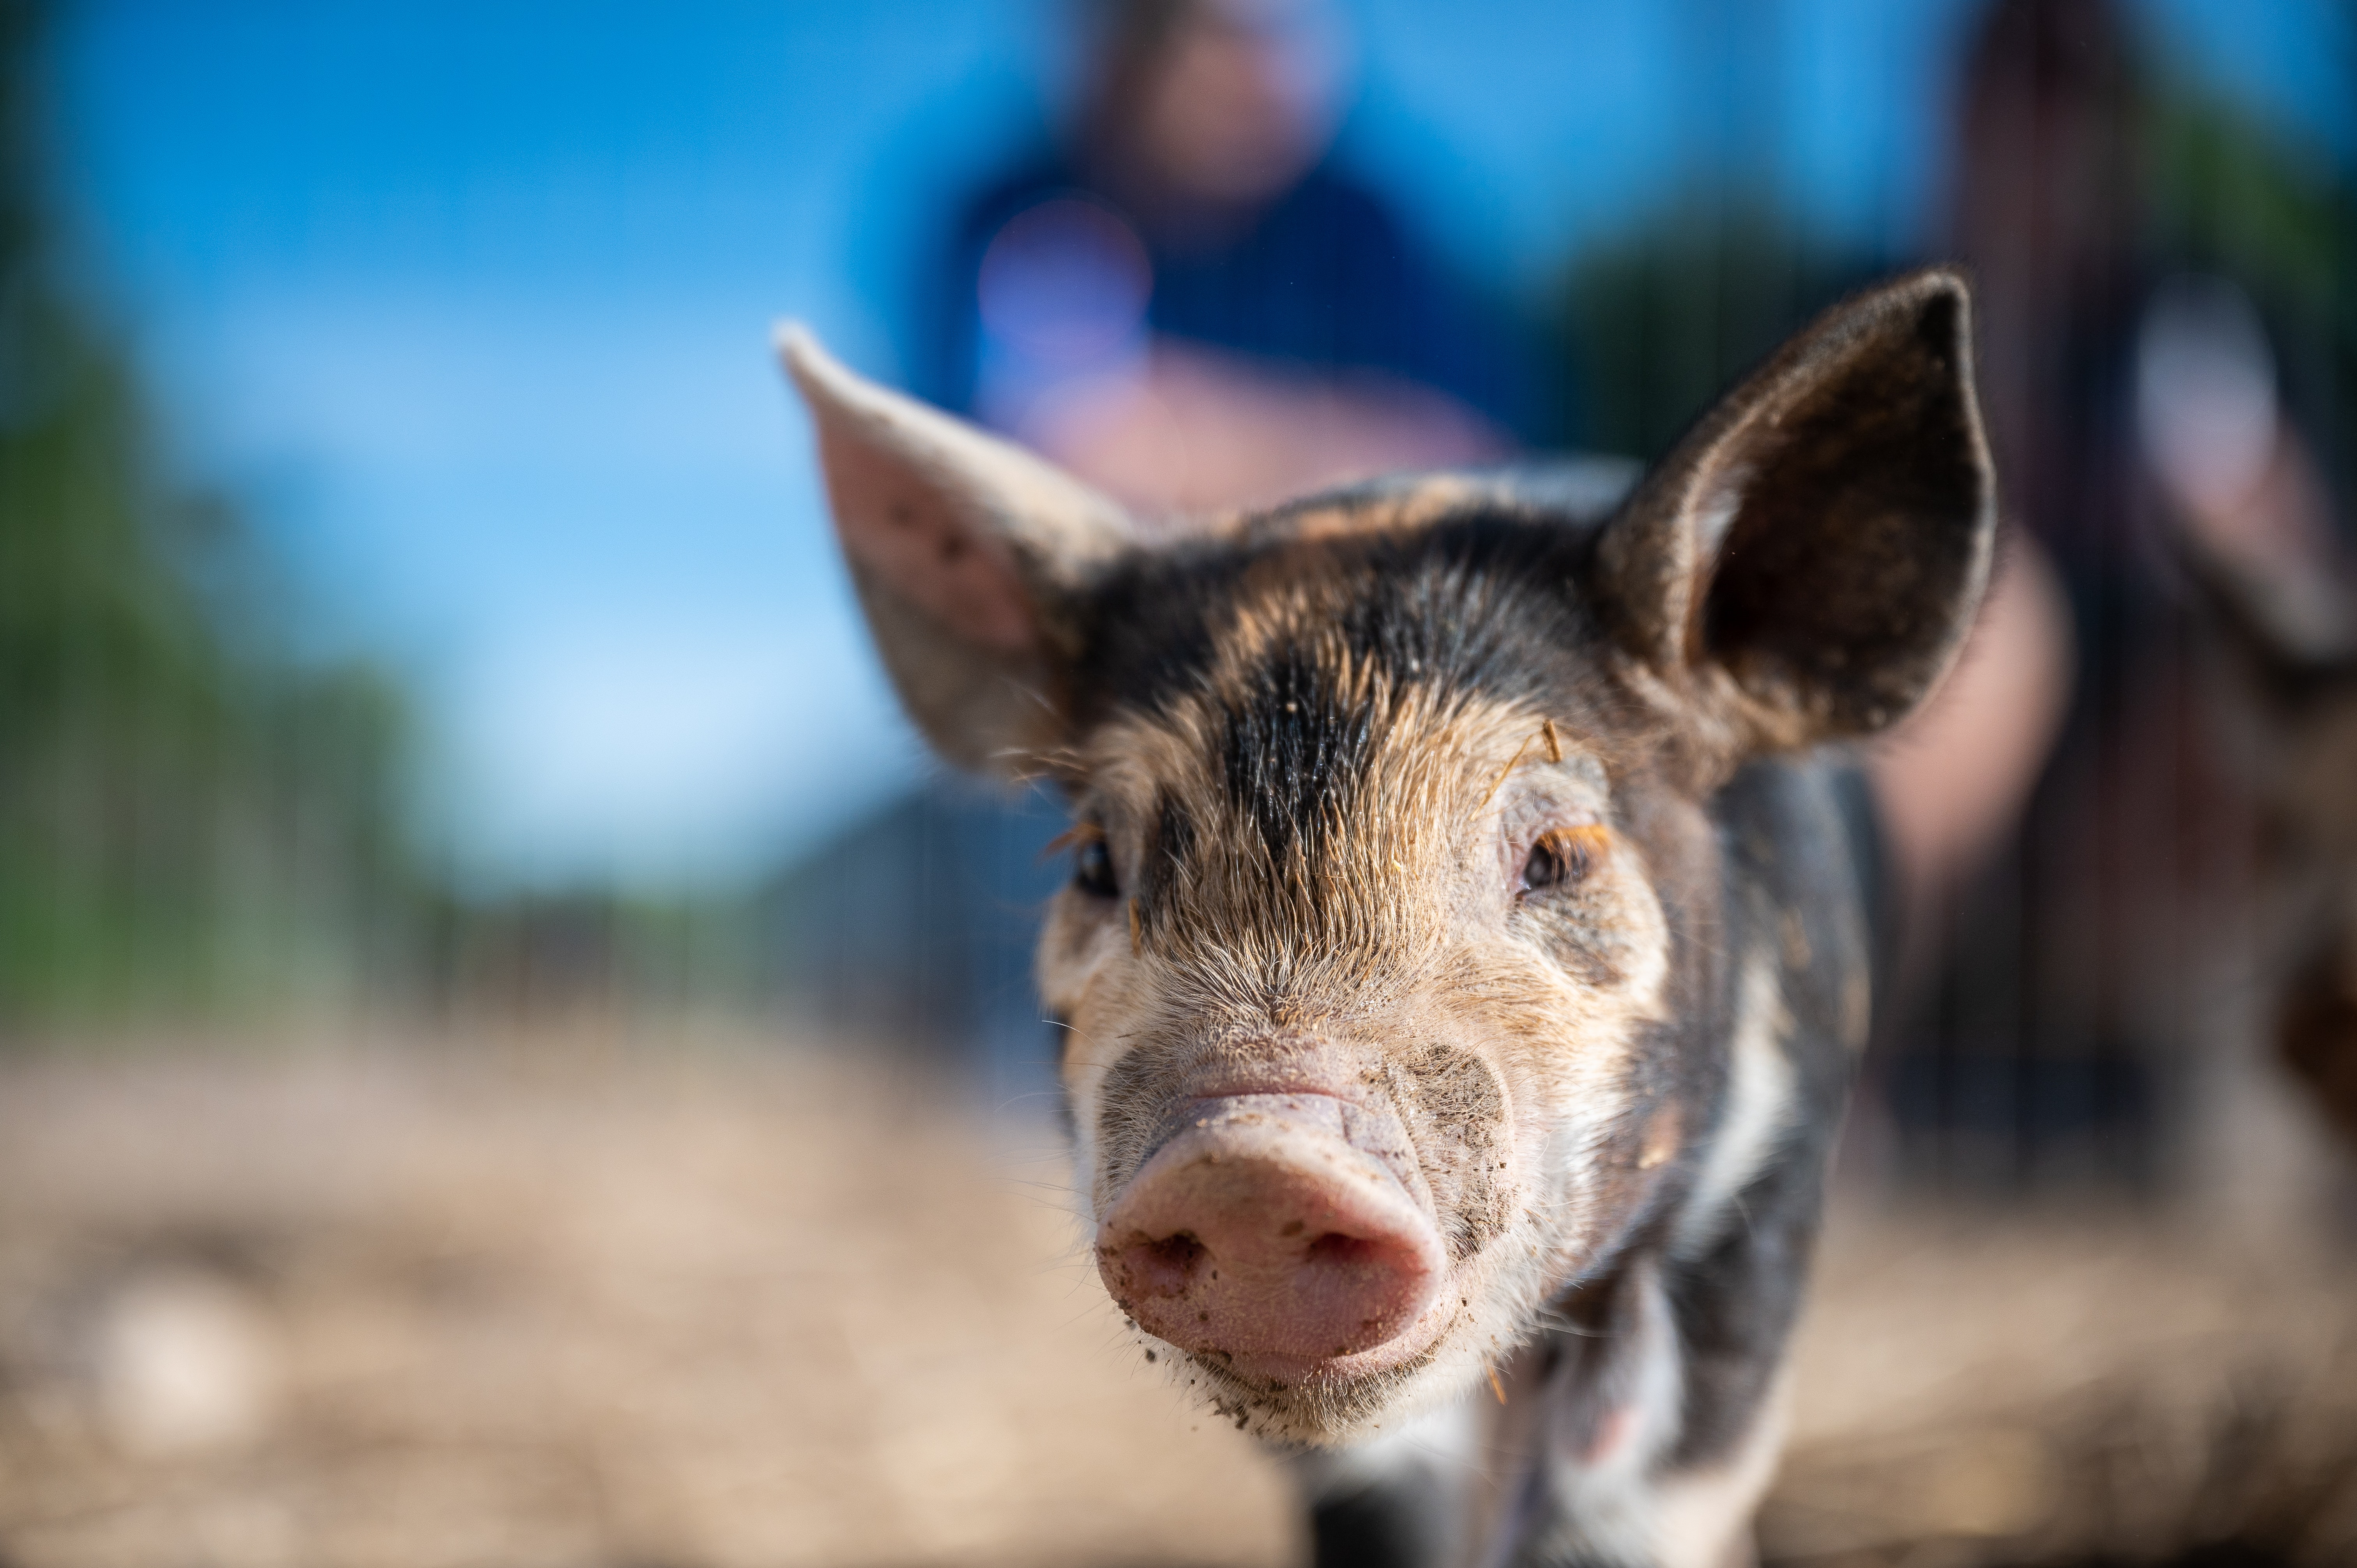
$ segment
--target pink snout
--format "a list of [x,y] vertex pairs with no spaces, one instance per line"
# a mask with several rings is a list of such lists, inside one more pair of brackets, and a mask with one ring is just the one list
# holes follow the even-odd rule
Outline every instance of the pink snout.
[[1247,1095],[1200,1102],[1195,1120],[1140,1168],[1104,1217],[1096,1238],[1100,1272],[1111,1294],[1143,1329],[1185,1350],[1223,1354],[1243,1369],[1299,1372],[1303,1364],[1353,1355],[1393,1341],[1426,1312],[1439,1294],[1448,1262],[1437,1228],[1383,1162],[1347,1141],[1341,1102],[1318,1095]]

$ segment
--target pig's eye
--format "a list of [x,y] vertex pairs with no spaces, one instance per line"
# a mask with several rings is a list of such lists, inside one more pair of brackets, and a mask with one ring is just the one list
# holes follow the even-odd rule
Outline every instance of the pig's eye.
[[1555,831],[1542,836],[1531,848],[1520,877],[1521,891],[1527,893],[1544,892],[1571,885],[1586,874],[1591,863],[1590,834],[1575,831]]
[[1104,838],[1101,835],[1087,838],[1076,849],[1073,885],[1079,891],[1092,897],[1109,899],[1118,897],[1119,888],[1109,847]]

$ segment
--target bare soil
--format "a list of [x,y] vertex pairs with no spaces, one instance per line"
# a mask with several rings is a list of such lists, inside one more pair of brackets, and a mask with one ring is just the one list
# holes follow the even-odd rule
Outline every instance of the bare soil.
[[[1215,1419],[1202,1419],[1133,1354],[1079,1249],[1049,1130],[962,1113],[922,1079],[834,1057],[736,1043],[662,1051],[544,1042],[275,1053],[84,1055],[0,1069],[0,1561],[16,1568],[791,1568],[794,1565],[1281,1565],[1304,1556],[1283,1468]],[[1812,1565],[2059,1561],[2085,1541],[2167,1545],[2213,1519],[2291,1505],[2193,1498],[2237,1441],[2277,1480],[2357,1448],[2357,1275],[2343,1248],[2217,1234],[2122,1213],[2061,1219],[1928,1214],[1852,1197],[1835,1215],[1816,1305],[1802,1336],[1792,1457],[1763,1529],[1770,1558]],[[2357,1464],[2346,1491],[2302,1505],[2315,1542],[2357,1494]],[[2258,1437],[2221,1421],[2255,1411]]]

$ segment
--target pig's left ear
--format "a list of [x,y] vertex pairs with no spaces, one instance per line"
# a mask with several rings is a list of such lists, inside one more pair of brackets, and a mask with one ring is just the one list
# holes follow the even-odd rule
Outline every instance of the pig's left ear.
[[1604,602],[1620,637],[1666,704],[1695,718],[1731,754],[1870,734],[1903,716],[1941,682],[1971,624],[1988,574],[1995,526],[1994,478],[1972,384],[1968,290],[1953,272],[1922,271],[1833,307],[1717,407],[1643,483],[1598,543]]
[[1063,743],[1066,677],[1078,650],[1078,609],[1086,584],[1131,538],[1120,509],[1038,458],[963,423],[857,377],[826,354],[802,328],[788,324],[777,335],[781,360],[810,406],[839,538],[876,640],[905,705],[932,745],[951,761],[978,770],[1021,776],[1036,757]]

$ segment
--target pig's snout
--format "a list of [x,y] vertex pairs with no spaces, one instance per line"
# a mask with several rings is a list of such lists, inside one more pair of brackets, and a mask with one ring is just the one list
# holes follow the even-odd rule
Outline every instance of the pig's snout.
[[1448,1263],[1437,1227],[1385,1165],[1344,1136],[1342,1106],[1325,1096],[1254,1096],[1200,1102],[1192,1121],[1145,1164],[1103,1218],[1096,1240],[1100,1270],[1110,1292],[1142,1328],[1186,1350],[1223,1355],[1238,1369],[1297,1374],[1308,1363],[1353,1355],[1394,1340],[1433,1305]]

